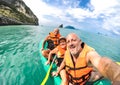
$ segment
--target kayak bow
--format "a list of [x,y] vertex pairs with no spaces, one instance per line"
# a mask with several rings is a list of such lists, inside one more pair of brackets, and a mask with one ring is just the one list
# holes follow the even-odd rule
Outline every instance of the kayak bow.
[[[56,64],[55,63],[51,63],[50,67],[49,65],[45,66],[47,65],[44,65],[47,60],[42,54],[40,50],[39,53],[41,60],[42,65],[44,70],[46,74],[43,80],[44,81],[41,81],[40,85],[50,85],[50,82],[54,83],[51,85],[60,85],[61,81],[61,80],[60,76],[54,77],[50,77],[50,73],[51,71],[55,71],[57,68]],[[42,47],[43,40],[41,40],[39,44],[39,51]],[[47,48],[48,43],[45,43],[44,49],[48,49]],[[56,58],[55,56],[54,58]],[[43,75],[44,75],[44,74],[43,73]]]
[[56,56],[55,56],[50,66],[50,68],[49,68],[47,73],[44,79],[41,84],[41,85],[45,85],[45,84],[47,81],[49,77],[50,72],[52,68],[54,62],[56,58]]

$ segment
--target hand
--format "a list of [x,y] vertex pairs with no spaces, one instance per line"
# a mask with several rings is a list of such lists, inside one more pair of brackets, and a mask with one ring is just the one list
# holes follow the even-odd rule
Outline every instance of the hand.
[[52,76],[58,76],[59,73],[57,72],[52,72]]
[[45,64],[46,65],[50,64],[50,61],[46,61]]

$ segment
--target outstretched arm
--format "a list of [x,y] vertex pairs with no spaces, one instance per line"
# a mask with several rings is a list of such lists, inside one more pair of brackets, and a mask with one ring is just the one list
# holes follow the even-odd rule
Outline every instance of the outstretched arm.
[[89,62],[90,61],[94,67],[95,66],[98,70],[98,67],[100,60],[102,57],[95,51],[90,51],[89,53],[88,51],[86,58],[87,58],[87,62]]
[[50,59],[51,61],[52,54],[56,54],[58,50],[59,49],[55,48],[51,51],[50,51],[47,62],[46,63],[46,64],[50,64]]
[[120,66],[118,65],[110,59],[106,57],[102,57],[97,53],[98,52],[92,51],[88,53],[87,56],[87,60],[91,62],[98,70],[103,76],[109,79],[114,83],[119,81],[120,83]]
[[65,66],[65,58],[64,58],[60,66],[57,71],[53,76],[58,76],[58,75],[60,72]]

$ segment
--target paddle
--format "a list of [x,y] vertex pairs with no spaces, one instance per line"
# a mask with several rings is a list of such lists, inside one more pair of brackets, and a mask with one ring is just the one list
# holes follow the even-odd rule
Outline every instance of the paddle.
[[120,65],[120,62],[115,62],[119,65]]
[[56,55],[55,55],[51,64],[49,68],[45,77],[44,78],[44,79],[40,85],[45,85],[46,81],[47,81],[50,74],[50,72],[52,68],[52,66],[56,58]]

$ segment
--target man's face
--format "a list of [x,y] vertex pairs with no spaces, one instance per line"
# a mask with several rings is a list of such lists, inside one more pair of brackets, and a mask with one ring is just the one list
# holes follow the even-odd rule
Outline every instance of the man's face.
[[59,30],[57,29],[56,30],[55,28],[54,33],[56,36],[59,32]]
[[80,50],[81,46],[80,43],[81,45],[81,40],[75,35],[69,35],[67,38],[67,46],[69,50],[72,55],[76,55]]

